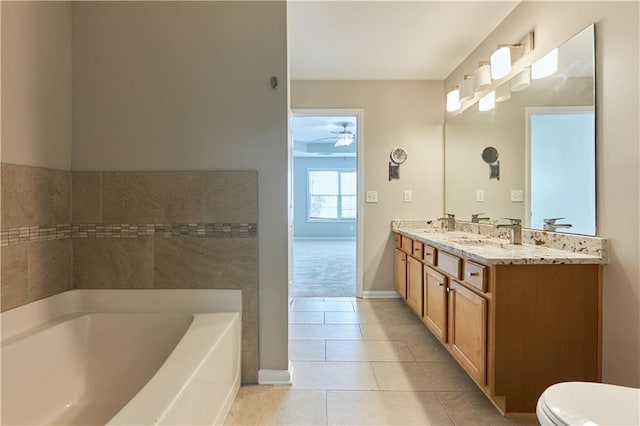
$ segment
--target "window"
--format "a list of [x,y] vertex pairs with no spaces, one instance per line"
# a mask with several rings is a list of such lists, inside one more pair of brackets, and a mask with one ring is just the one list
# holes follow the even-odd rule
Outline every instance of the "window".
[[325,220],[329,221],[338,220],[355,220],[357,212],[357,182],[355,170],[316,170],[308,169],[308,219],[312,221],[315,220]]

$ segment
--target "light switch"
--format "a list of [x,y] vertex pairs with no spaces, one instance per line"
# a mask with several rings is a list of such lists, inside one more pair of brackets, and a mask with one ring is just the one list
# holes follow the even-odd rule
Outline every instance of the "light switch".
[[378,191],[366,191],[366,195],[365,200],[366,203],[377,203],[378,201]]
[[476,201],[479,202],[484,202],[485,200],[485,191],[480,189],[476,190]]
[[412,200],[412,190],[404,190],[404,202],[411,202]]
[[523,190],[511,190],[511,202],[523,202]]

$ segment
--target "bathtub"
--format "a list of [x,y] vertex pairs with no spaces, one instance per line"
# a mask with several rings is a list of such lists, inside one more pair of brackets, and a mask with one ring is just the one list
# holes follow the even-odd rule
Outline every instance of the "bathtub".
[[1,424],[6,425],[34,425],[39,424],[92,425],[181,425],[222,424],[240,386],[241,368],[241,292],[237,290],[72,290],[0,314],[2,331],[1,356]]

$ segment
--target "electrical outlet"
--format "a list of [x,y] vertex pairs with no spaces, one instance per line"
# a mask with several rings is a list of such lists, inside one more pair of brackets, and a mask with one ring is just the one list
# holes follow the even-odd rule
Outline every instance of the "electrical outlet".
[[523,202],[523,190],[511,190],[511,202]]
[[404,202],[411,202],[412,200],[412,190],[404,190]]
[[485,200],[485,191],[480,189],[476,190],[476,201],[479,202],[484,202]]
[[366,195],[365,200],[366,203],[377,203],[378,201],[378,191],[366,191]]

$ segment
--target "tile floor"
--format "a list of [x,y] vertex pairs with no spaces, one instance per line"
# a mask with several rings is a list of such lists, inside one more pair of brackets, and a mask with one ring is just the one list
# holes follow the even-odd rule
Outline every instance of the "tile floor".
[[226,420],[226,425],[452,425],[537,424],[534,419],[504,419],[447,352],[401,299],[314,298],[295,298],[290,308],[290,355],[294,368],[294,383],[290,386],[247,386],[241,388]]

